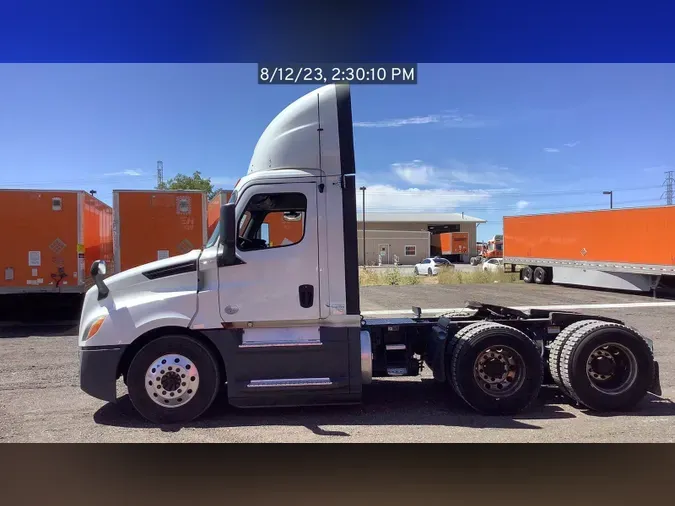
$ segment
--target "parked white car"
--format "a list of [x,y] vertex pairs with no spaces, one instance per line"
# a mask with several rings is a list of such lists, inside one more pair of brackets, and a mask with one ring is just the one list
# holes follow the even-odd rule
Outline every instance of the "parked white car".
[[493,258],[485,261],[482,266],[483,271],[491,271],[495,272],[503,270],[503,258]]
[[417,275],[422,274],[431,276],[434,275],[438,275],[441,269],[446,268],[455,268],[448,260],[441,258],[426,258],[419,263],[414,266],[414,274]]

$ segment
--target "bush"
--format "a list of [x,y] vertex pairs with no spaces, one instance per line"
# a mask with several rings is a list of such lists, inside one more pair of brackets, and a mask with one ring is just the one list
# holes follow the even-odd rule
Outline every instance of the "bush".
[[391,286],[410,285],[415,285],[420,283],[419,276],[403,274],[398,266],[393,268],[384,270],[380,269],[362,268],[360,271],[359,281],[361,286],[380,286],[387,285]]
[[483,271],[482,269],[469,271],[462,271],[454,270],[443,270],[438,274],[438,284],[475,284],[498,283],[512,283],[519,280],[517,273],[506,273],[502,271],[492,272],[494,271]]

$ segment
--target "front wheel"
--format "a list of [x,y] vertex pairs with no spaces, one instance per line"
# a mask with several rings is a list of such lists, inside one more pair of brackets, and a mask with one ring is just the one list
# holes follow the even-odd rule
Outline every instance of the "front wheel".
[[189,336],[179,335],[171,335],[158,338],[145,345],[134,357],[130,365],[127,382],[131,402],[140,415],[152,422],[160,424],[187,423],[201,416],[212,405],[220,386],[220,373],[217,363],[208,349],[196,339]]
[[428,271],[428,276],[433,276],[433,272],[431,268],[429,268]]
[[416,266],[414,269],[414,275],[417,275],[415,276],[419,275],[419,272]]

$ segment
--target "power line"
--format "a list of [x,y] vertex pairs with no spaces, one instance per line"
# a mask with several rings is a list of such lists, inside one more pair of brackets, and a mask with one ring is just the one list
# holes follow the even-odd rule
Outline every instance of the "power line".
[[[496,189],[480,189],[476,190],[453,188],[444,191],[450,191],[457,192],[457,194],[448,193],[443,195],[444,189],[436,189],[414,190],[400,190],[394,189],[390,191],[384,190],[369,190],[369,195],[402,195],[419,196],[427,194],[432,195],[436,198],[440,197],[447,198],[457,198],[457,196],[468,195],[500,197],[521,196],[546,196],[569,195],[581,195],[602,193],[605,189],[585,190],[554,190],[542,192],[512,191],[508,191]],[[652,190],[663,186],[646,186],[644,187],[621,188],[613,190],[615,192],[619,191],[624,192],[635,191]]]
[[[366,210],[372,212],[400,213],[448,212],[485,212],[508,211],[515,211],[570,210],[574,208],[581,210],[593,208],[605,209],[606,205],[595,202],[593,203],[584,203],[555,206],[529,206],[521,209],[515,204],[504,206],[487,205],[481,206],[463,205],[462,203],[446,206],[451,209],[445,211],[429,207],[398,207],[367,206]],[[656,205],[660,199],[645,199],[625,201],[620,204],[624,207],[640,204],[651,204]],[[618,207],[614,206],[615,210]]]
[[673,184],[675,181],[673,177],[673,172],[675,172],[671,170],[665,172],[666,176],[663,186],[666,186],[666,189],[660,198],[666,198],[667,205],[673,205]]

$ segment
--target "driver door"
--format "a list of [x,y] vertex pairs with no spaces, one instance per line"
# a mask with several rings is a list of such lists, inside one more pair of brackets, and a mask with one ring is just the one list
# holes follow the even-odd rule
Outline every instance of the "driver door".
[[281,325],[295,322],[320,320],[319,279],[319,254],[317,220],[317,183],[293,183],[285,184],[261,184],[248,187],[238,198],[236,208],[237,230],[237,255],[241,263],[219,268],[219,302],[222,321],[226,323],[277,322]]

